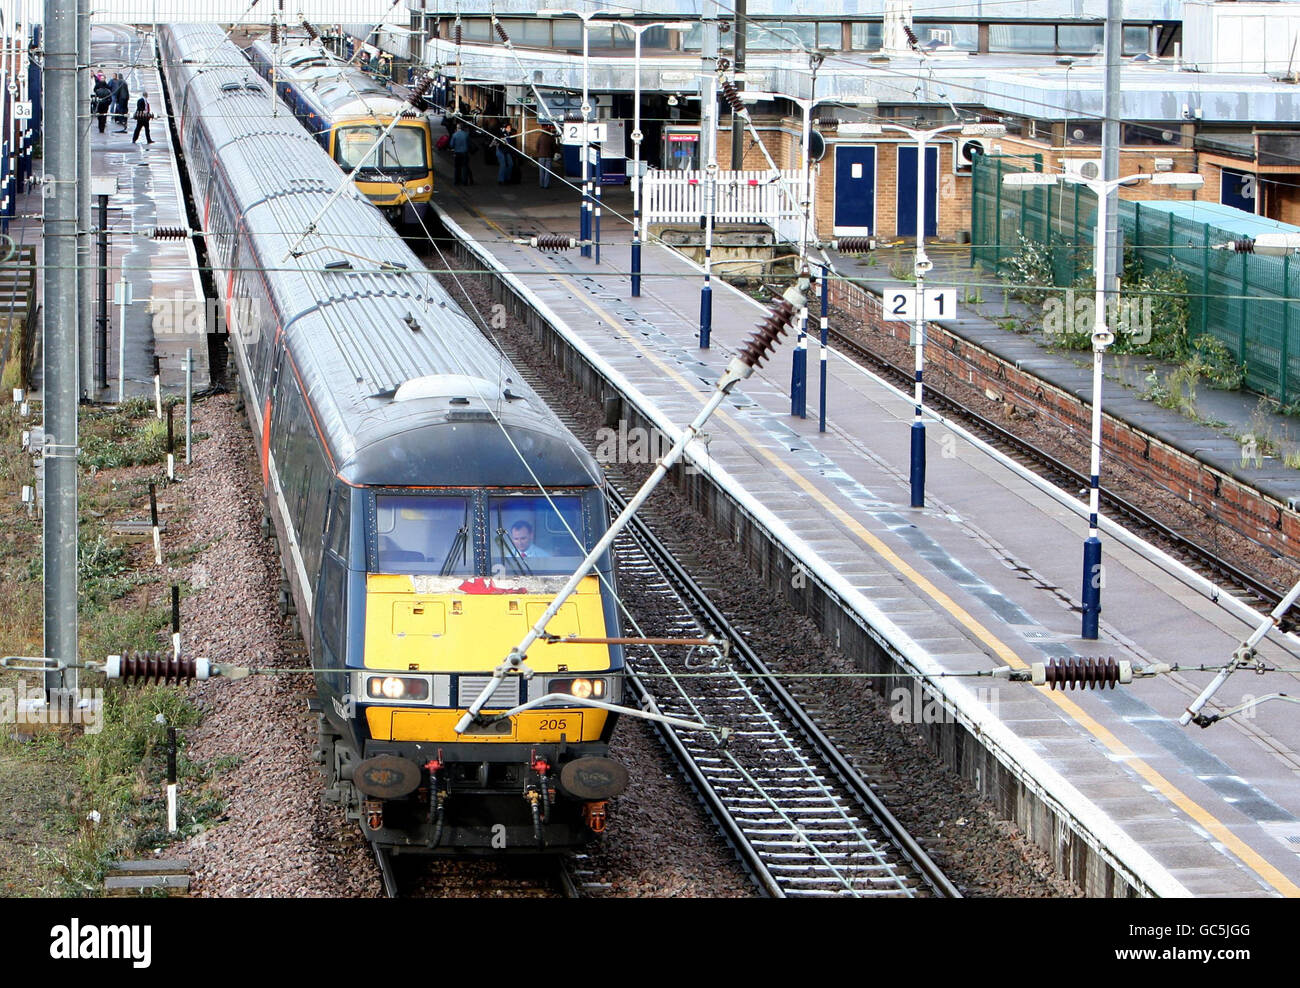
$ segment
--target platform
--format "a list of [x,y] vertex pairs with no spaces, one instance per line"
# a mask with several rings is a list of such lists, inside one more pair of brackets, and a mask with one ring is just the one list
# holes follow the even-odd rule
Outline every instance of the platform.
[[[122,317],[125,312],[124,396],[153,394],[154,355],[158,356],[163,390],[182,391],[185,380],[184,361],[187,349],[194,351],[194,388],[208,385],[207,315],[193,243],[189,240],[151,240],[155,228],[188,228],[188,223],[151,36],[128,27],[93,26],[91,72],[123,73],[129,87],[128,130],[123,134],[110,113],[104,134],[99,132],[97,117],[89,117],[92,179],[115,178],[117,191],[108,198],[109,235],[107,388],[82,388],[91,400],[117,400]],[[40,187],[36,186],[19,199],[18,215],[9,232],[20,244],[41,242]],[[151,129],[154,144],[146,144],[143,134],[137,144],[131,144],[136,100],[146,91],[155,116]],[[124,307],[114,302],[117,282],[123,277],[131,287],[131,303]],[[92,276],[92,320],[98,312],[98,274]],[[92,194],[92,227],[99,225],[99,204]],[[99,268],[98,244],[91,238],[91,263]],[[40,388],[38,351],[35,388]]]
[[[908,507],[909,399],[832,352],[829,361],[828,432],[817,433],[817,348],[810,342],[808,419],[790,416],[791,343],[787,340],[768,366],[739,388],[710,423],[704,470],[762,516],[761,521],[812,573],[823,573],[842,599],[928,670],[988,669],[1074,655],[1112,656],[1137,662],[1223,663],[1250,630],[1243,621],[1111,538],[1106,538],[1101,641],[1082,641],[1077,607],[1086,524],[1078,515],[934,421],[928,427],[927,507]],[[1175,674],[1102,693],[1062,693],[1003,683],[990,694],[973,688],[989,681],[939,680],[939,687],[989,745],[1041,787],[1044,806],[1054,801],[1137,876],[1142,890],[1167,896],[1300,896],[1300,720],[1293,705],[1263,704],[1253,717],[1202,729],[1178,727],[1177,716],[1209,679],[1209,674]],[[522,185],[498,187],[480,160],[475,162],[477,186],[456,188],[450,181],[450,161],[441,156],[435,202],[449,223],[494,257],[499,277],[542,306],[543,315],[611,378],[625,380],[630,398],[650,419],[683,425],[695,414],[738,345],[766,313],[761,305],[714,279],[712,349],[697,346],[701,279],[697,267],[666,248],[646,246],[642,297],[630,298],[629,239],[630,193],[607,190],[601,265],[571,252],[548,254],[510,243],[513,237],[550,233],[576,236],[578,196],[560,181],[541,191],[530,169]],[[1298,691],[1296,673],[1234,676],[1217,699],[1234,704],[1245,694]],[[1300,639],[1261,646],[1265,658],[1300,670]],[[1030,837],[1045,845],[1057,839],[1045,823]]]

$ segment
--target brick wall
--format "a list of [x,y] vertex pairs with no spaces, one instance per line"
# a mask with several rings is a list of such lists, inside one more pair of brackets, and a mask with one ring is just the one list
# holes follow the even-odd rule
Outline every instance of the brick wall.
[[[1143,472],[1162,485],[1185,496],[1188,502],[1237,530],[1280,553],[1293,556],[1300,552],[1300,514],[1227,474],[1205,464],[1112,416],[1103,415],[1103,442],[1106,459],[1116,458],[1132,469]],[[926,359],[929,368],[942,369],[970,385],[1000,394],[1005,402],[1024,409],[1032,409],[1069,426],[1086,439],[1090,431],[1091,408],[1078,399],[932,323],[928,328]],[[879,298],[851,284],[833,280],[830,291],[831,303],[847,317],[849,326],[862,333],[878,332],[907,341],[910,324],[882,321]]]
[[[1003,154],[1029,157],[1036,154],[1042,156],[1043,171],[1059,173],[1062,169],[1061,160],[1101,159],[1101,148],[1093,146],[1074,146],[1064,149],[1036,140],[1009,136],[992,140]],[[1154,172],[1156,158],[1171,159],[1173,172],[1197,172],[1197,157],[1194,151],[1177,147],[1153,146],[1150,147],[1122,149],[1120,153],[1120,176]],[[1210,174],[1202,167],[1201,171],[1205,176],[1205,186],[1199,191],[1157,186],[1145,182],[1118,190],[1122,199],[1137,200],[1179,200],[1190,201],[1200,199],[1218,202],[1217,171],[1212,184]]]

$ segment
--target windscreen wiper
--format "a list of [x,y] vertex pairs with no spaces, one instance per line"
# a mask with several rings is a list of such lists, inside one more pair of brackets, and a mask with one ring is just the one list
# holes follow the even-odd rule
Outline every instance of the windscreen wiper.
[[455,564],[455,559],[459,551],[463,560],[463,550],[467,541],[467,527],[460,527],[440,570],[440,576],[449,576]]

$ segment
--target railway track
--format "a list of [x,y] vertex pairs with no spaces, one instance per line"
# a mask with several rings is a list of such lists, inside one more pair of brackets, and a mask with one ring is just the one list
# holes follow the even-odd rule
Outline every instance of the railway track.
[[712,635],[731,643],[726,660],[703,654],[669,656],[668,650],[628,647],[629,685],[643,707],[733,729],[725,745],[708,733],[660,726],[660,735],[689,774],[707,806],[765,893],[780,897],[960,896],[957,889],[891,814],[869,784],[790,693],[771,677],[767,666],[663,544],[638,519],[615,544],[625,599],[637,599],[639,612],[655,612],[655,634]]
[[[1232,563],[1192,536],[1180,532],[1129,500],[1102,487],[1101,502],[1104,513],[1139,535],[1158,544],[1173,557],[1218,583],[1251,606],[1271,610],[1282,598],[1285,591],[1260,574]],[[983,439],[1072,495],[1089,487],[1087,475],[991,420],[975,412],[927,383],[926,398],[929,405],[950,415]],[[829,336],[838,349],[905,389],[913,387],[914,371],[900,367],[851,336],[830,328]],[[1290,630],[1300,625],[1300,608],[1291,608],[1283,622],[1283,628]]]
[[585,855],[559,855],[498,859],[445,859],[416,855],[394,855],[371,844],[372,852],[378,866],[384,895],[389,898],[437,898],[490,895],[497,898],[581,898],[592,885],[584,868]]

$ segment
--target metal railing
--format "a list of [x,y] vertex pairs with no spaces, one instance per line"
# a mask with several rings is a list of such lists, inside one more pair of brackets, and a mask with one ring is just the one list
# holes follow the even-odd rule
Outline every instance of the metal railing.
[[[780,172],[780,178],[793,195],[794,202],[782,190],[776,174],[766,170],[744,170],[740,171],[719,171],[716,178],[713,217],[715,223],[761,223],[769,225],[782,239],[797,239],[801,213],[797,204],[805,200],[803,171],[787,170]],[[643,218],[644,223],[697,223],[705,214],[706,172],[698,170],[690,171],[667,170],[649,172],[643,180]]]

